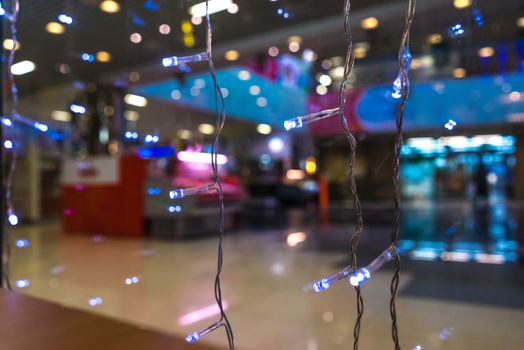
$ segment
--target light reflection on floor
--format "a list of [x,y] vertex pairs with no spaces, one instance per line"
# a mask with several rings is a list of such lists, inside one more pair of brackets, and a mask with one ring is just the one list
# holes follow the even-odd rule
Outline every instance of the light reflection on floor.
[[[13,249],[11,280],[26,280],[30,283],[19,291],[65,305],[129,321],[141,326],[183,336],[214,321],[212,288],[215,268],[216,243],[214,238],[183,242],[127,240],[98,236],[63,236],[58,224],[27,227],[21,226],[11,231],[12,241],[27,240],[23,247]],[[295,235],[290,245],[286,240],[288,231],[274,230],[256,234],[245,232],[230,236],[225,239],[224,293],[240,350],[271,349],[347,349],[351,347],[355,308],[354,291],[342,281],[323,293],[306,294],[301,291],[304,285],[336,271],[338,263],[348,257],[343,253],[322,251],[308,247],[313,235],[305,229],[304,235]],[[401,340],[405,349],[412,349],[419,345],[426,349],[507,349],[520,347],[524,340],[524,309],[464,303],[427,297],[411,297],[401,294],[398,301]],[[377,272],[363,288],[366,304],[361,349],[391,349],[389,311],[389,282],[391,270]],[[225,334],[212,333],[204,341],[225,346]],[[401,277],[401,291],[408,284],[417,284],[409,270]]]

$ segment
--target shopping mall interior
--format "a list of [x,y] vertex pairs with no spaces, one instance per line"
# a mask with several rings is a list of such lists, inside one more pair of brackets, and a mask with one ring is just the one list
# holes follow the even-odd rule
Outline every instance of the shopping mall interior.
[[0,350],[50,349],[55,350],[111,349],[322,350],[354,349],[465,350],[520,349],[524,343],[524,0],[141,0],[1,0],[0,13],[3,50],[0,109],[0,203],[2,260],[0,266]]

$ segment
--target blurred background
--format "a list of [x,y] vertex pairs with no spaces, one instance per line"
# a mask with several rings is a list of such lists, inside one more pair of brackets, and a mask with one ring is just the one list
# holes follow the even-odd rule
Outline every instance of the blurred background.
[[[15,65],[11,66],[20,93],[19,115],[38,123],[4,128],[5,165],[17,159],[13,188],[13,206],[20,223],[7,229],[12,245],[10,280],[17,291],[74,308],[93,312],[180,337],[209,324],[218,314],[213,295],[218,223],[217,197],[210,192],[174,201],[168,197],[171,189],[197,187],[211,182],[210,150],[216,125],[213,83],[206,62],[165,68],[161,58],[205,52],[205,23],[200,0],[56,0],[20,0],[17,43],[4,32],[4,54],[15,48]],[[356,312],[354,291],[345,280],[323,293],[303,293],[303,286],[349,265],[349,240],[356,224],[348,184],[348,145],[336,116],[287,132],[282,125],[288,119],[337,106],[346,48],[343,27],[343,0],[211,0],[214,55],[219,85],[224,96],[227,121],[220,139],[219,171],[225,193],[226,234],[223,290],[239,349],[350,349]],[[406,109],[401,175],[402,204],[400,242],[403,265],[398,301],[401,343],[405,349],[516,349],[524,342],[524,1],[520,0],[419,0],[411,34],[411,91]],[[371,0],[353,2],[350,17],[356,61],[350,80],[346,115],[358,142],[355,172],[366,225],[359,247],[359,265],[367,264],[388,246],[393,214],[393,146],[398,101],[391,96],[391,86],[398,73],[398,51],[407,1]],[[366,308],[361,337],[362,349],[390,348],[389,289],[392,263],[376,273],[363,289]],[[227,344],[222,332],[206,337],[205,342],[225,348]],[[10,110],[9,80],[4,81],[4,115]]]

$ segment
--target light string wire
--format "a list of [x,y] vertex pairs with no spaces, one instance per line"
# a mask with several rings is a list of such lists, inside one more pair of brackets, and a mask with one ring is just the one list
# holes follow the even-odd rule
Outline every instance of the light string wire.
[[[350,0],[345,0],[344,5],[344,26],[347,48],[345,60],[343,80],[340,87],[339,94],[340,109],[339,110],[340,121],[345,135],[348,141],[350,149],[348,165],[349,179],[349,188],[353,199],[354,211],[356,218],[356,226],[350,242],[350,266],[353,271],[357,266],[357,248],[359,239],[363,229],[363,218],[361,205],[357,190],[354,168],[357,144],[355,136],[350,131],[345,112],[345,108],[347,101],[347,91],[349,78],[355,62],[355,58],[353,46],[352,32],[350,26],[350,16],[351,4]],[[360,286],[355,286],[357,307],[357,316],[354,328],[354,341],[353,346],[354,350],[358,350],[361,326],[361,322],[364,312],[364,303]]]
[[411,55],[409,51],[409,41],[410,31],[415,12],[416,0],[408,0],[404,29],[401,40],[398,57],[401,81],[401,101],[398,107],[396,122],[396,135],[393,166],[394,202],[394,214],[391,235],[391,243],[394,248],[393,255],[395,263],[395,271],[391,281],[390,290],[391,294],[390,305],[390,312],[392,324],[391,329],[392,339],[396,350],[400,350],[397,320],[396,302],[396,298],[398,290],[401,265],[401,259],[398,250],[400,215],[400,203],[401,199],[400,190],[400,164],[401,150],[403,142],[403,120],[406,103],[410,92],[408,72],[411,64]]
[[[9,81],[11,92],[11,104],[10,115],[12,120],[16,120],[18,115],[17,111],[19,102],[18,90],[14,75],[11,70],[14,63],[17,41],[17,22],[19,10],[19,0],[12,0],[11,5],[11,11],[6,17],[9,22],[10,33],[13,46],[9,52],[6,69],[8,74]],[[11,152],[11,160],[6,178],[5,191],[5,202],[7,216],[9,220],[13,214],[15,216],[12,201],[12,189],[14,173],[16,168],[16,162],[17,156],[16,147],[12,147]],[[6,230],[4,233],[4,245],[3,249],[5,253],[3,260],[4,282],[6,287],[11,291],[12,287],[10,281],[10,263],[11,251],[9,235]],[[17,217],[15,221],[19,221]]]
[[[224,327],[228,340],[229,350],[234,350],[235,347],[233,331],[229,320],[224,308],[222,296],[221,279],[224,258],[223,249],[223,239],[225,231],[224,196],[221,182],[219,176],[218,162],[219,146],[219,137],[226,121],[224,96],[218,84],[215,65],[214,65],[212,53],[212,29],[210,17],[208,0],[206,0],[206,25],[207,29],[205,58],[208,62],[210,74],[213,81],[215,102],[215,111],[217,119],[215,132],[212,143],[211,156],[211,163],[214,181],[213,184],[186,191],[187,194],[195,194],[208,191],[214,189],[217,193],[219,201],[219,237],[217,257],[217,267],[214,285],[214,291],[216,303],[220,311],[220,319],[216,322],[203,330],[199,332],[195,332],[186,337],[186,340],[191,343],[198,341],[201,337],[221,327]],[[198,55],[199,57],[193,61],[198,61],[202,60],[203,55]],[[177,192],[183,197],[185,192]]]

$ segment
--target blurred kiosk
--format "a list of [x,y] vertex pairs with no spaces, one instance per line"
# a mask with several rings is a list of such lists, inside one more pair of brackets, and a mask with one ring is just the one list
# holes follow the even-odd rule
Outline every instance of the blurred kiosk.
[[77,232],[123,236],[142,236],[144,232],[144,186],[146,178],[146,161],[133,154],[116,157],[95,157],[83,159],[72,159],[65,161],[63,170],[62,183],[62,199],[63,209],[62,220],[63,228],[66,233]]

